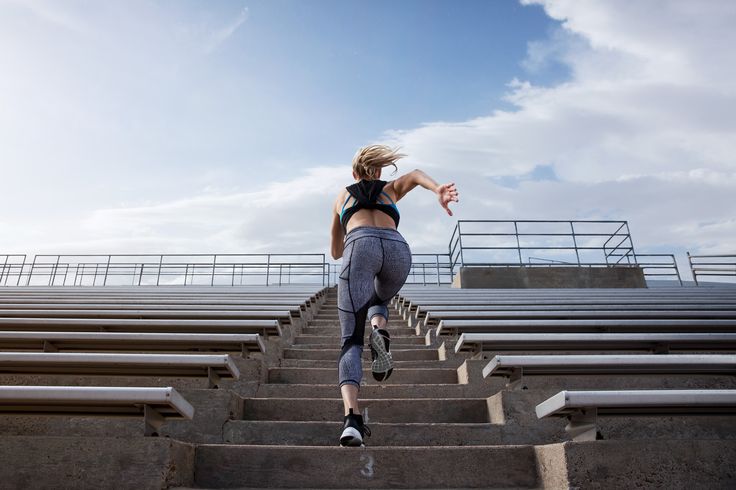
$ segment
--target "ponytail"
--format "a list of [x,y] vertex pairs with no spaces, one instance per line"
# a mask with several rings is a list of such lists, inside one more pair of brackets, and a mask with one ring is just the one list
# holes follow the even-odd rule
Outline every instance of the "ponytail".
[[352,166],[355,173],[360,179],[373,180],[377,178],[378,172],[381,168],[393,165],[395,169],[394,174],[398,169],[395,162],[401,158],[407,155],[398,153],[398,149],[393,149],[385,145],[370,145],[359,149],[353,159]]

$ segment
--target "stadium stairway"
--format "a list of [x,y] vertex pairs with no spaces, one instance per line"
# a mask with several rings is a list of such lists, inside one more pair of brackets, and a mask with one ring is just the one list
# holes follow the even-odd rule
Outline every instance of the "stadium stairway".
[[373,435],[366,438],[366,448],[340,448],[338,442],[342,427],[342,404],[337,383],[337,359],[339,354],[340,332],[336,301],[336,290],[332,288],[318,313],[294,338],[294,344],[284,349],[280,365],[268,368],[267,382],[261,385],[254,397],[244,399],[243,420],[229,420],[223,427],[223,443],[198,445],[195,460],[195,483],[197,487],[384,488],[443,488],[496,487],[533,488],[541,486],[534,445],[488,445],[502,437],[504,424],[499,424],[496,400],[489,403],[479,386],[461,384],[458,375],[459,360],[440,360],[437,346],[430,346],[392,310],[388,326],[396,367],[390,379],[383,383],[376,382],[370,373],[370,348],[364,350],[364,385],[361,389],[361,411]]

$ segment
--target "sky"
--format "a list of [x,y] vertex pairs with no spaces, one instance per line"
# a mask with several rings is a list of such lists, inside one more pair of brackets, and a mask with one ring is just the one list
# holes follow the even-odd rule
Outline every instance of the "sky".
[[457,219],[628,220],[637,253],[675,253],[682,269],[687,269],[685,254],[736,253],[736,56],[736,1],[486,0],[330,0],[192,1],[0,0],[0,254],[328,252],[332,204],[341,188],[352,183],[350,163],[357,148],[373,142],[400,146],[407,157],[399,161],[399,174],[384,173],[386,181],[418,167],[440,182],[455,182],[461,195],[450,218],[430,193],[419,188],[400,201],[401,231],[415,252],[444,253]]

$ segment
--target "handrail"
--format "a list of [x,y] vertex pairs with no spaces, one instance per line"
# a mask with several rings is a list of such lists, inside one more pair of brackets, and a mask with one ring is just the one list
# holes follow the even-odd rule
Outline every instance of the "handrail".
[[114,279],[127,278],[124,284],[137,286],[146,285],[234,285],[254,284],[248,280],[254,277],[263,277],[266,281],[256,281],[257,284],[274,285],[321,282],[325,286],[327,279],[325,254],[309,253],[246,253],[240,254],[122,254],[36,255],[31,264],[17,264],[8,272],[0,267],[6,282],[11,272],[18,285],[43,284],[49,286],[82,285],[101,286],[122,284]]
[[[692,255],[688,250],[687,255],[692,275],[696,286],[699,286],[698,276],[708,276],[729,277],[736,276],[736,254],[714,255]],[[704,259],[709,259],[706,261],[701,261]]]
[[[500,252],[514,252],[518,259],[517,265],[524,265],[525,255],[530,251],[550,251],[574,253],[576,265],[590,265],[594,263],[588,257],[595,250],[608,266],[619,265],[625,258],[627,263],[636,263],[636,257],[627,222],[606,220],[458,220],[452,234],[448,249],[453,272],[459,263],[466,266],[484,263],[502,263],[497,260],[484,260],[480,262],[471,260],[467,256],[469,251],[482,251],[487,253]],[[509,231],[471,231],[466,228],[473,225],[507,226]],[[564,224],[569,225],[569,231],[551,232],[543,228],[547,225],[559,225]],[[604,231],[585,231],[582,227],[602,224]],[[484,244],[479,246],[470,243],[475,239],[484,239],[491,242],[495,245]],[[556,240],[570,238],[569,245],[562,246],[553,244]],[[511,236],[515,239],[513,245],[496,245]],[[528,226],[532,224],[532,231],[520,231],[520,225]],[[606,238],[604,242],[591,245],[595,240]],[[612,231],[604,230],[610,225],[618,226]],[[611,258],[619,257],[614,263],[609,263]],[[615,240],[615,246],[609,246]]]
[[[27,254],[0,254],[0,259],[2,262],[0,265],[0,285],[7,286],[10,278],[16,276],[15,270],[22,270],[26,263]],[[16,282],[16,286],[20,283],[20,275],[17,274]],[[13,259],[22,259],[19,263]]]

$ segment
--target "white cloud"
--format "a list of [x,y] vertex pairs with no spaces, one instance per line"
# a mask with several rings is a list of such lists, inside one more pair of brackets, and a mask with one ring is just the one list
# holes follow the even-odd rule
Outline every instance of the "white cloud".
[[[578,219],[590,218],[625,219],[631,221],[633,237],[640,248],[653,250],[662,245],[682,249],[736,252],[733,218],[736,213],[736,163],[736,70],[736,54],[723,46],[736,45],[736,2],[646,2],[538,0],[548,14],[561,22],[565,33],[553,32],[546,42],[530,42],[526,68],[540,71],[553,60],[568,65],[572,79],[555,86],[537,86],[520,79],[510,81],[508,99],[516,108],[467,121],[431,123],[418,128],[386,132],[386,136],[417,160],[435,168],[451,169],[464,200],[456,213],[457,218]],[[493,185],[493,181],[519,180],[539,165],[551,165],[560,181],[523,182],[513,191]]]

